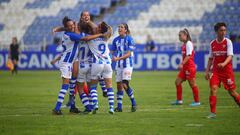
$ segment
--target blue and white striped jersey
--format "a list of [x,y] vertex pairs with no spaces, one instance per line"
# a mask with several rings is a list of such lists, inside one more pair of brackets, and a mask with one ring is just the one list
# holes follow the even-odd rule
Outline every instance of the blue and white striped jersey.
[[[80,41],[79,49],[78,60],[81,67],[85,67],[85,64],[91,64],[92,60],[92,52],[90,50],[88,43],[84,41]],[[85,36],[85,33],[80,33],[84,36]]]
[[90,49],[93,55],[93,63],[104,64],[111,64],[110,50],[109,49],[107,41],[106,42],[104,38],[97,38],[88,42],[89,46]]
[[63,51],[61,57],[60,62],[72,63],[76,60],[78,53],[78,47],[80,39],[84,36],[82,34],[78,34],[71,32],[65,32],[62,37],[62,43]]
[[131,51],[131,56],[123,60],[121,60],[117,61],[116,66],[116,67],[120,68],[133,67],[133,55],[134,57],[133,51],[135,48],[135,44],[131,36],[128,35],[124,37],[119,36],[114,39],[113,42],[112,51],[117,52],[117,57],[121,57],[127,53],[129,51]]

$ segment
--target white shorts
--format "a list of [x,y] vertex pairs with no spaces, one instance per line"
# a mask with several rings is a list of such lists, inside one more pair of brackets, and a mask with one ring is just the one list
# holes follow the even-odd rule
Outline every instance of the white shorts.
[[79,70],[78,74],[77,81],[82,83],[85,82],[90,82],[91,76],[91,68],[90,64],[84,64],[84,67],[79,65]]
[[96,80],[98,80],[101,75],[102,75],[103,78],[112,78],[112,71],[113,73],[112,69],[111,64],[98,64],[94,63],[92,64],[91,73],[91,79]]
[[132,73],[133,69],[132,67],[128,67],[126,68],[116,68],[116,82],[120,82],[124,80],[131,80]]
[[59,64],[59,68],[61,73],[61,77],[68,79],[71,79],[72,75],[72,63],[70,63],[60,62]]

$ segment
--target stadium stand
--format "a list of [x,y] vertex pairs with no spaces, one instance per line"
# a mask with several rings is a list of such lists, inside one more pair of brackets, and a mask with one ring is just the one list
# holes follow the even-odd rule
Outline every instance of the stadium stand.
[[[183,1],[175,0],[98,0],[74,0],[70,1],[62,0],[20,0],[22,1],[14,0],[1,0],[0,5],[0,11],[3,15],[0,16],[0,36],[3,37],[0,42],[2,44],[9,44],[11,40],[11,37],[16,36],[24,41],[24,45],[36,45],[43,44],[43,40],[48,43],[52,41],[53,37],[50,33],[52,27],[54,26],[61,25],[61,19],[65,16],[69,16],[78,21],[81,10],[89,10],[92,16],[103,16],[103,20],[112,25],[115,31],[115,35],[117,34],[116,29],[118,24],[122,22],[126,22],[130,25],[131,31],[137,43],[144,44],[149,33],[157,43],[164,44],[170,44],[178,42],[178,38],[177,34],[180,29],[187,27],[193,35],[195,42],[206,43],[213,39],[214,33],[212,27],[215,22],[220,21],[225,21],[229,26],[229,31],[231,34],[240,35],[240,0],[206,0],[202,1],[196,0],[187,0]],[[103,9],[109,9],[114,2],[121,2],[124,4],[117,4],[116,8],[111,12],[102,12]]]

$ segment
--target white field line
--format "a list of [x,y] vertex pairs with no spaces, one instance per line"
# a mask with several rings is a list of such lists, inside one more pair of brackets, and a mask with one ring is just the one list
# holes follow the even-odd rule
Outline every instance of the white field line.
[[[136,111],[139,112],[152,112],[169,111],[178,111],[187,110],[191,110],[206,109],[206,106],[190,107],[183,107],[179,106],[181,107],[175,106],[177,107],[172,107],[158,108],[154,109],[140,108]],[[28,116],[33,117],[48,116],[48,114],[0,114],[0,117],[24,117]],[[234,106],[217,106],[218,110],[220,107],[220,109],[224,109],[235,108]],[[96,115],[100,114],[101,115],[106,114],[108,115],[107,111],[99,111]],[[132,114],[128,112],[130,111],[128,110],[126,110],[125,113],[129,113],[130,115]],[[68,113],[64,113],[63,117],[65,115],[69,115]],[[115,115],[120,115],[120,113],[116,113]],[[50,115],[52,115],[50,111],[49,114]],[[78,115],[81,116],[85,116],[83,115]]]

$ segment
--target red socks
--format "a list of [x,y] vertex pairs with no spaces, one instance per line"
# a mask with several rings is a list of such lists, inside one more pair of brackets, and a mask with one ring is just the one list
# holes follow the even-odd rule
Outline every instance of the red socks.
[[216,104],[217,100],[216,96],[210,96],[209,98],[210,108],[212,113],[216,113]]
[[198,88],[199,87],[196,86],[192,87],[193,97],[194,95],[194,100],[195,102],[199,102],[199,95]]
[[182,99],[182,85],[180,84],[181,85],[176,85],[177,99],[179,101],[183,100]]
[[240,93],[235,99],[236,102],[239,106],[240,104]]

